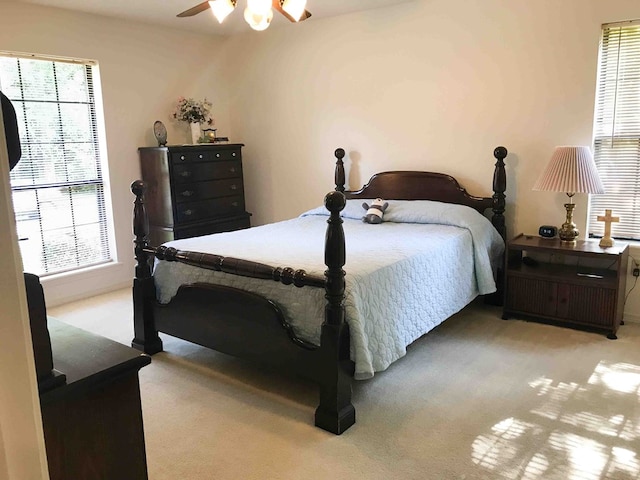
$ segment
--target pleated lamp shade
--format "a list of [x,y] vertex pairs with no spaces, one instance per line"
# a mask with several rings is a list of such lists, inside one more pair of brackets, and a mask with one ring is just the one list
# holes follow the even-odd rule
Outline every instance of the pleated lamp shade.
[[551,159],[545,170],[534,185],[533,190],[563,192],[568,194],[583,193],[603,194],[605,192],[589,147],[585,146],[560,146],[555,149]]

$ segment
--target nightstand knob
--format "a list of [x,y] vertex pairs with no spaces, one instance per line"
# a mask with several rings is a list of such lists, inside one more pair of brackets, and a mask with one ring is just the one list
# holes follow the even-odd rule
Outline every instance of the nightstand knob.
[[191,176],[191,171],[186,170],[181,172],[180,171],[180,176],[184,177],[186,178]]
[[198,157],[200,158],[198,159],[203,159],[203,155],[201,154],[200,153]]
[[232,156],[235,157],[236,155],[235,151],[234,153],[233,151]]
[[239,203],[237,202],[232,202],[232,203],[231,205],[235,207],[238,207],[239,205]]
[[232,173],[235,173],[236,171],[235,167],[232,167],[228,170]]
[[220,158],[220,153],[217,153],[216,156],[216,158]]
[[185,160],[185,156],[183,155],[181,155],[180,158],[180,160],[184,161]]
[[184,213],[186,216],[191,216],[194,212],[190,209],[187,210],[185,210]]
[[232,184],[230,187],[230,189],[234,191],[238,189],[236,188],[238,188],[236,184]]
[[194,193],[194,192],[190,190],[186,190],[182,192],[181,191],[181,195],[185,197],[191,197]]

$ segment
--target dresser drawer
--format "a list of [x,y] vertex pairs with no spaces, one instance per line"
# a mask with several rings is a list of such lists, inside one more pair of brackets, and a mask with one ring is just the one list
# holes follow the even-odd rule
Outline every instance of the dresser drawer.
[[223,215],[230,215],[244,213],[244,199],[241,194],[236,196],[231,196],[211,199],[202,201],[181,203],[176,206],[176,223],[183,223],[200,221]]
[[232,231],[248,228],[250,227],[249,217],[247,216],[241,218],[237,218],[227,221],[203,224],[191,227],[176,229],[175,232],[175,239],[188,238],[210,234]]
[[194,149],[193,151],[189,151],[173,152],[171,155],[171,160],[173,164],[180,164],[207,161],[216,161],[241,160],[241,153],[240,149],[229,149],[217,151],[212,151],[204,149],[202,150],[198,150]]
[[191,183],[197,181],[224,179],[237,177],[242,179],[242,168],[240,160],[236,161],[213,162],[207,163],[196,163],[181,165],[175,165],[173,169],[172,176],[173,181],[177,184],[182,183]]
[[233,179],[215,180],[207,181],[190,184],[181,184],[176,188],[175,193],[176,202],[181,203],[187,201],[193,201],[232,195],[244,195],[242,178],[231,178]]

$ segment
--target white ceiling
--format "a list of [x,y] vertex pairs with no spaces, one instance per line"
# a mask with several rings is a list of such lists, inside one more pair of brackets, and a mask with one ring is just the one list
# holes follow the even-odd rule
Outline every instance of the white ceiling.
[[[199,4],[203,0],[41,0],[12,0],[26,3],[37,4],[60,8],[125,19],[207,34],[230,35],[252,31],[243,18],[243,12],[247,0],[239,0],[235,11],[220,25],[209,10],[192,17],[182,18],[176,18],[177,14]],[[378,8],[403,3],[407,3],[416,0],[307,0],[307,9],[313,16],[298,25],[292,23],[276,12],[270,28],[300,28],[305,24],[320,18],[340,15],[353,12]]]

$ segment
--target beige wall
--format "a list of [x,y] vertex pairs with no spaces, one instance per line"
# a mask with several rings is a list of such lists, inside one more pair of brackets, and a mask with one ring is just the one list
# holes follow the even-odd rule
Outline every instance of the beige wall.
[[169,143],[184,143],[187,139],[186,127],[169,119],[178,96],[208,97],[214,103],[215,113],[220,122],[226,123],[226,88],[220,79],[217,55],[222,41],[210,36],[197,35],[151,26],[20,3],[3,3],[0,16],[0,50],[98,60],[102,87],[111,198],[113,204],[117,255],[118,261],[115,265],[95,269],[82,274],[42,279],[49,304],[97,293],[131,283],[133,265],[131,217],[133,197],[129,189],[131,182],[139,177],[137,147],[156,145],[152,132],[153,121],[160,119],[167,126]]
[[[0,17],[0,50],[94,59],[100,62],[111,192],[114,210],[118,264],[82,275],[44,281],[49,304],[129,284],[132,275],[130,182],[140,176],[136,148],[154,144],[150,126],[158,118],[168,126],[170,143],[181,143],[188,137],[167,118],[179,94],[212,99],[219,132],[245,144],[245,169],[248,205],[255,225],[287,218],[320,204],[325,193],[333,187],[333,149],[341,146],[348,152],[349,186],[356,189],[376,171],[395,169],[439,170],[456,176],[475,195],[490,195],[494,146],[508,147],[508,232],[535,232],[541,223],[560,224],[563,219],[563,195],[530,190],[557,144],[591,144],[598,41],[601,23],[640,17],[636,0],[419,0],[407,4],[256,33],[251,32],[228,41],[150,26],[36,6],[3,2]],[[2,321],[24,336],[24,326],[11,315],[18,311],[3,300]],[[628,299],[626,319],[640,319],[639,289]],[[1,451],[10,452],[4,423],[0,440],[0,477],[7,467]],[[577,221],[583,233],[586,216],[586,198],[578,197]]]
[[[130,282],[131,248],[129,183],[138,176],[137,146],[153,144],[150,127],[157,117],[168,125],[170,144],[187,138],[169,123],[168,114],[178,94],[212,98],[219,132],[246,144],[244,156],[248,206],[255,225],[287,218],[318,204],[333,185],[333,151],[337,146],[347,149],[350,187],[357,188],[375,171],[393,169],[420,169],[442,171],[455,175],[473,194],[490,194],[494,146],[507,146],[509,234],[537,231],[538,225],[562,223],[564,195],[530,190],[556,144],[591,144],[598,43],[601,23],[635,18],[638,13],[636,0],[419,0],[406,4],[259,32],[249,31],[228,41],[150,26],[20,4],[4,3],[0,20],[0,49],[97,59],[100,63],[119,263],[108,276],[102,270],[84,278],[79,288],[74,277],[44,283],[51,304],[70,295],[86,295],[85,289],[109,288]],[[577,196],[576,221],[585,232],[586,197]],[[627,307],[640,314],[640,300],[632,296]]]
[[[304,26],[233,38],[225,51],[226,73],[235,80],[230,106],[232,130],[246,145],[246,182],[248,203],[257,224],[285,218],[321,203],[324,194],[332,187],[332,151],[342,146],[349,154],[351,188],[357,188],[376,171],[395,169],[421,169],[447,172],[457,177],[473,194],[490,195],[494,147],[501,144],[508,148],[507,224],[510,236],[520,232],[535,233],[541,224],[562,224],[566,195],[530,190],[556,145],[591,145],[598,48],[601,23],[640,18],[637,0],[427,0],[310,23]],[[586,231],[587,196],[577,195],[576,219],[581,233]],[[636,289],[627,302],[626,319],[640,320],[640,294]]]

